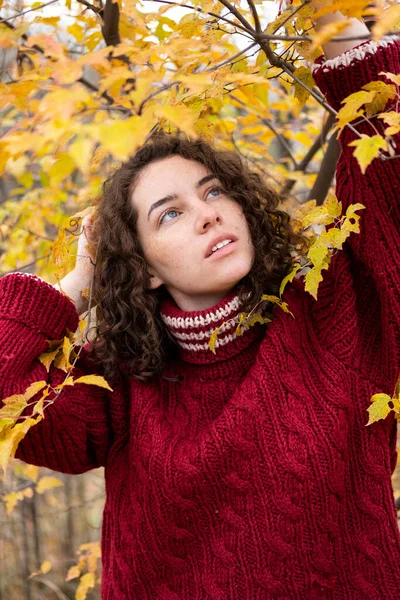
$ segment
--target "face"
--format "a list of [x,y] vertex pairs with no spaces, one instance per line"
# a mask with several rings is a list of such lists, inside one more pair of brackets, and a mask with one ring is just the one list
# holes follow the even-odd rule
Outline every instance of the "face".
[[213,306],[225,297],[241,279],[249,273],[254,259],[254,251],[247,222],[240,205],[225,193],[219,180],[202,164],[175,155],[149,164],[141,173],[135,185],[132,195],[132,201],[138,215],[137,231],[151,277],[151,289],[164,285],[179,307],[186,311],[201,310]]

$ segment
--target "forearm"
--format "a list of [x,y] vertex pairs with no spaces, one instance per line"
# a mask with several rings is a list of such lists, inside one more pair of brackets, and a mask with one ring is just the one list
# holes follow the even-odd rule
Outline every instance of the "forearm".
[[[76,275],[75,271],[71,271],[60,281],[60,285],[54,285],[55,289],[61,291],[69,297],[74,304],[76,308],[78,315],[82,314],[87,310],[88,304],[87,299],[82,296],[82,284],[80,280]],[[88,288],[90,284],[88,281]]]
[[[334,37],[341,38],[356,38],[352,40],[333,42],[328,42],[322,46],[323,48],[326,59],[332,59],[346,51],[350,50],[364,41],[365,41],[365,36],[369,34],[369,30],[364,23],[355,18],[349,19],[339,12],[331,13],[318,17],[318,12],[317,13],[314,22],[316,31],[318,32],[324,27],[332,23],[348,21],[349,25]],[[318,2],[313,2],[314,6],[318,10],[320,6]]]

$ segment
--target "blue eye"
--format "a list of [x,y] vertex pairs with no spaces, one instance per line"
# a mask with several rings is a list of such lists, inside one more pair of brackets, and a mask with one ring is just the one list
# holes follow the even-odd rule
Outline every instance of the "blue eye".
[[167,219],[167,221],[166,222],[166,217],[172,214],[172,215],[176,215],[171,217],[173,219],[180,215],[179,214],[177,210],[173,209],[169,209],[163,214],[160,220],[160,224],[161,223],[167,222],[172,219]]
[[[209,190],[208,194],[211,194],[213,192],[218,192],[218,194],[216,195],[220,195],[221,191],[222,191],[221,188],[217,187],[214,187]],[[215,195],[214,197],[216,197]]]

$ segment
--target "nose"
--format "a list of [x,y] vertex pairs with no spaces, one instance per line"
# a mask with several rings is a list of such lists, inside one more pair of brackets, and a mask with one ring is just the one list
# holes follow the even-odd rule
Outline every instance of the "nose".
[[203,201],[201,201],[198,206],[197,213],[195,219],[195,228],[197,233],[201,234],[206,232],[210,228],[218,224],[222,223],[222,219],[220,213],[216,208],[209,204]]

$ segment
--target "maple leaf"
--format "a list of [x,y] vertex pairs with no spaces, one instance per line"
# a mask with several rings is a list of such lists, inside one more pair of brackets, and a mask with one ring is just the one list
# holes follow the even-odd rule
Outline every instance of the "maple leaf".
[[395,398],[392,399],[389,395],[381,393],[372,396],[371,400],[371,404],[367,410],[369,414],[369,419],[367,425],[369,425],[379,420],[385,419],[392,410],[398,413],[400,409],[400,401]]
[[381,81],[374,81],[363,86],[363,90],[375,92],[374,98],[369,102],[367,102],[365,106],[367,118],[384,110],[388,101],[396,97],[396,89],[395,85],[385,83]]
[[355,147],[354,155],[360,166],[362,174],[365,174],[367,168],[373,160],[379,156],[381,150],[387,150],[387,143],[382,136],[378,135],[371,136],[371,137],[361,133],[361,138],[353,141],[349,145]]

